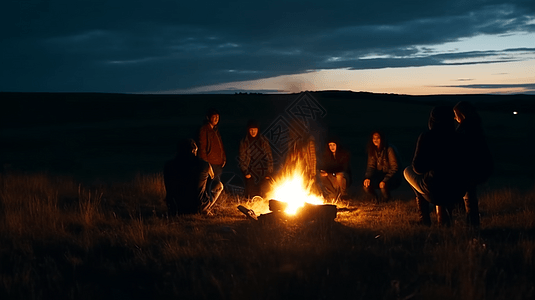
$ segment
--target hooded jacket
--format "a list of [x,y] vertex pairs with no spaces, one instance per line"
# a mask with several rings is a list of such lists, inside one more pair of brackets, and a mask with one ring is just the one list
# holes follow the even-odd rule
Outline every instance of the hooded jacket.
[[462,164],[465,179],[468,184],[475,185],[485,182],[490,176],[493,170],[493,159],[481,124],[481,120],[474,107],[469,102],[461,101],[454,108],[464,115],[465,119],[458,125],[456,132],[458,133],[461,145],[463,158]]
[[459,140],[455,131],[453,110],[449,107],[443,106],[437,106],[432,110],[428,123],[429,131],[423,133],[419,136],[412,164],[415,173],[423,175],[423,185],[427,193],[439,196],[447,200],[462,195],[461,191],[464,189],[463,182],[460,178],[461,174],[460,170],[461,160]]
[[263,174],[270,177],[273,172],[273,157],[269,142],[266,137],[259,133],[258,133],[254,139],[247,131],[247,136],[240,141],[239,152],[239,162],[240,168],[244,175],[245,175],[257,172],[252,172],[254,167],[265,167],[267,172]]

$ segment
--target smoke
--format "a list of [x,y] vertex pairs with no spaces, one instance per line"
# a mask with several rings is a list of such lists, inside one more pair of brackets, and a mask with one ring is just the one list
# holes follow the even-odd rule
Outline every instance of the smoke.
[[289,80],[285,80],[282,84],[283,90],[281,91],[285,92],[294,93],[299,93],[305,91],[311,91],[315,90],[315,85],[307,79],[306,79],[302,77],[292,76],[294,77]]

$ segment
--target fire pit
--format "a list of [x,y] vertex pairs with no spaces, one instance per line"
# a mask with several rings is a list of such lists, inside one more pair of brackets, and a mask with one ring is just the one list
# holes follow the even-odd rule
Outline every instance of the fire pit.
[[268,195],[267,199],[271,199],[268,203],[268,207],[258,210],[261,214],[257,217],[255,212],[240,205],[238,209],[251,218],[263,222],[269,222],[281,220],[287,220],[310,221],[316,220],[325,221],[333,221],[336,217],[337,213],[337,209],[336,205],[330,204],[325,204],[325,199],[321,196],[316,194],[315,181],[306,179],[309,177],[304,174],[302,164],[296,162],[291,169],[287,167],[283,175],[274,180],[272,188]]

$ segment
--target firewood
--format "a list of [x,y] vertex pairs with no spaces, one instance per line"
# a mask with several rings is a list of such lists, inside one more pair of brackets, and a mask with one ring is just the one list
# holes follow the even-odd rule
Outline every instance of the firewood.
[[280,201],[274,199],[270,199],[272,200],[269,200],[269,210],[273,212],[281,212],[285,210],[287,208],[288,204],[288,203]]

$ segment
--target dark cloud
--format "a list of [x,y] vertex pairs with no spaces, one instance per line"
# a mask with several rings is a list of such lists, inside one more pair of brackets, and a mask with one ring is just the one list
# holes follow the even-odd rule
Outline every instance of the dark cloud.
[[[403,2],[389,0],[369,1],[281,1],[260,2],[240,1],[182,1],[160,0],[152,1],[56,0],[8,0],[0,11],[0,86],[0,91],[85,91],[108,92],[142,92],[184,89],[206,85],[300,73],[308,70],[341,68],[364,69],[452,64],[449,60],[470,59],[467,63],[489,63],[488,56],[496,56],[492,61],[508,61],[499,57],[499,52],[434,53],[430,46],[482,34],[505,34],[518,31],[535,31],[532,17],[535,11],[534,1],[427,1],[422,0]],[[534,49],[523,49],[530,53]]]
[[535,94],[535,83],[531,83],[529,84],[476,84],[462,85],[440,86],[441,87],[453,87],[458,88],[475,89],[496,90],[496,92],[499,92],[499,90],[506,89],[521,89],[523,94]]

